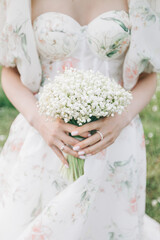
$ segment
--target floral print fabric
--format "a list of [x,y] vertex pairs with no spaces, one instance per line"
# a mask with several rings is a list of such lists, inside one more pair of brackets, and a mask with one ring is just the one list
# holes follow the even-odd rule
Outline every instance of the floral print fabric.
[[[31,0],[20,1],[22,0],[0,0],[0,7],[0,61],[1,65],[10,66],[17,66],[20,73],[22,82],[33,92],[39,91],[38,90],[43,77],[42,72],[41,65],[39,61],[39,57],[37,53],[33,30],[31,22]],[[125,59],[123,67],[123,74],[122,78],[124,83],[124,87],[131,89],[137,82],[139,74],[144,71],[160,71],[160,62],[159,58],[160,52],[160,48],[159,44],[160,40],[160,20],[159,16],[150,6],[150,1],[153,7],[157,10],[158,3],[156,6],[157,0],[129,0],[129,16],[132,26],[130,46]],[[124,34],[116,44],[117,45],[111,44],[111,49],[107,53],[109,57],[117,54],[121,50],[122,42],[125,44],[126,40],[126,36]],[[102,42],[101,47],[100,55],[104,55],[107,47]],[[93,49],[95,49],[97,44],[93,41],[93,37],[91,40]]]
[[17,66],[21,77],[21,80],[25,86],[26,86],[33,92],[38,91],[41,80],[41,72],[42,72],[35,43],[33,31],[31,24],[30,4],[28,0],[20,1],[22,0],[0,0],[0,64],[9,67],[7,66],[13,67]]
[[124,63],[123,69],[124,88],[131,89],[135,85],[138,79],[138,75],[144,71],[149,72],[155,71],[156,72],[160,72],[160,57],[159,59],[160,51],[160,15],[153,11],[149,4],[146,0],[131,0],[130,3],[129,13],[132,26],[131,40],[130,47],[128,51]]
[[[92,51],[104,60],[116,58],[123,54],[127,48],[129,44],[130,40],[130,29],[131,27],[128,15],[125,11],[110,11],[100,15],[89,23],[88,25],[82,26],[70,16],[60,13],[51,12],[42,14],[34,20],[34,28],[36,41],[38,48],[38,50],[43,57],[52,61],[61,60],[72,55],[76,50],[81,42],[80,32],[84,35],[84,31],[86,31],[86,39],[88,43],[88,47],[92,49]],[[114,28],[114,31],[110,30]]]
[[[76,181],[71,183],[61,177],[59,172],[62,163],[36,130],[27,123],[20,113],[13,123],[8,138],[0,156],[0,239],[7,240],[63,240],[67,239],[74,240],[147,240],[143,236],[143,222],[145,210],[146,158],[144,133],[140,119],[137,115],[128,126],[124,128],[119,136],[111,146],[99,153],[86,159],[84,175]],[[151,43],[146,43],[144,55],[138,55],[141,38],[138,26],[153,27],[158,26],[157,17],[151,10],[147,10],[149,15],[155,15],[157,21],[151,20],[155,17],[146,17],[147,24],[134,14],[141,12],[143,8],[148,7],[148,3],[142,0],[139,6],[135,0],[130,0],[130,15],[121,11],[112,11],[98,17],[87,26],[81,26],[73,19],[65,15],[60,14],[54,15],[57,25],[53,23],[53,13],[42,15],[35,20],[32,27],[29,14],[30,8],[29,1],[13,0],[6,1],[2,0],[0,3],[4,10],[3,21],[7,21],[4,28],[1,24],[0,48],[4,50],[0,52],[0,62],[4,65],[13,66],[17,65],[21,75],[22,82],[33,91],[38,91],[39,85],[43,86],[49,79],[53,79],[57,71],[63,72],[66,66],[85,69],[91,68],[113,78],[120,84],[125,84],[126,88],[131,88],[136,82],[138,74],[146,68],[147,64],[153,64],[154,68],[158,68],[157,61],[153,62],[150,57],[140,65],[142,58],[146,59],[146,53],[151,53],[154,48]],[[105,42],[105,30],[100,27],[102,22],[107,24],[106,34],[110,33],[111,38],[109,42]],[[94,29],[98,24],[98,31],[95,35]],[[153,58],[158,56],[158,44],[157,51]],[[138,23],[133,21],[134,17],[138,19]],[[67,26],[61,22],[65,19]],[[67,42],[63,45],[64,38]],[[22,14],[24,7],[26,12]],[[137,55],[139,61],[135,61]],[[58,47],[64,45],[63,49]],[[61,41],[55,42],[58,38]],[[15,13],[20,17],[18,19]]]
[[33,240],[31,239],[63,240],[67,237],[72,240],[99,240],[121,239],[140,240],[142,231],[145,201],[146,161],[144,136],[141,122],[138,116],[122,131],[115,143],[105,150],[98,154],[87,158],[85,164],[85,173],[76,181],[72,183],[61,177],[59,173],[61,165],[60,161],[35,129],[30,126],[20,114],[13,123],[9,137],[2,151],[0,158],[0,183],[1,187],[0,198],[0,237],[4,240]]

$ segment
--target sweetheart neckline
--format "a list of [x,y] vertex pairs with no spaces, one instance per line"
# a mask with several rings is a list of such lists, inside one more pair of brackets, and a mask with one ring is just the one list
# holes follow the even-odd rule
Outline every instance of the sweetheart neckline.
[[64,13],[52,11],[46,12],[41,14],[34,19],[32,23],[34,26],[34,24],[36,21],[36,20],[45,15],[50,14],[59,14],[69,18],[70,19],[75,22],[78,26],[82,28],[85,27],[89,26],[90,24],[105,14],[108,14],[114,12],[112,13],[116,12],[120,12],[125,13],[129,18],[129,13],[127,11],[123,10],[110,10],[105,12],[101,14],[100,14],[89,22],[88,24],[82,25],[75,19],[69,15],[68,15]]

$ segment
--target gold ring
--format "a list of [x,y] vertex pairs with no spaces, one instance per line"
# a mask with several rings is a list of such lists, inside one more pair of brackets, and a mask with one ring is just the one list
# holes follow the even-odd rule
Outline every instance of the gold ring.
[[100,135],[102,141],[104,138],[103,134],[99,131],[96,132]]

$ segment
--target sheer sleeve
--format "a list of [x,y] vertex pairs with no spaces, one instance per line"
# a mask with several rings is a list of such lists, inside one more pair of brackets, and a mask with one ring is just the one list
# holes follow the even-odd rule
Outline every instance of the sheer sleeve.
[[19,71],[21,80],[23,84],[27,87],[33,92],[37,92],[39,88],[41,80],[41,67],[36,47],[34,35],[32,25],[31,23],[30,4],[28,0],[0,0],[0,65],[8,67],[17,67],[18,71]]
[[129,0],[129,14],[131,22],[132,27],[131,32],[131,39],[130,46],[127,53],[124,61],[123,70],[123,75],[124,87],[127,89],[132,89],[137,82],[139,75],[143,72],[151,73],[152,72],[160,72],[160,17],[159,13],[155,11],[156,5],[156,0]]
[[15,46],[11,45],[11,43],[9,43],[10,37],[10,32],[9,28],[7,31],[7,2],[4,0],[0,0],[0,65],[3,65],[9,67],[14,67],[16,66],[14,54],[13,54]]

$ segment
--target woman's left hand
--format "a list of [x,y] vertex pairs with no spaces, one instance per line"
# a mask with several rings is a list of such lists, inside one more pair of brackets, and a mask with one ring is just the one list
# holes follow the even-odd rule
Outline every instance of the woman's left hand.
[[89,131],[95,130],[100,131],[103,135],[103,140],[101,140],[101,137],[99,133],[96,133],[87,138],[79,143],[75,145],[74,144],[73,150],[78,151],[79,156],[88,155],[92,155],[96,154],[106,148],[110,145],[113,144],[116,139],[119,135],[122,129],[130,122],[129,119],[128,115],[126,111],[124,111],[121,115],[115,114],[115,116],[113,117],[108,117],[100,119],[94,122],[88,123],[80,127],[77,127],[74,132],[70,133],[74,136],[79,135]]

